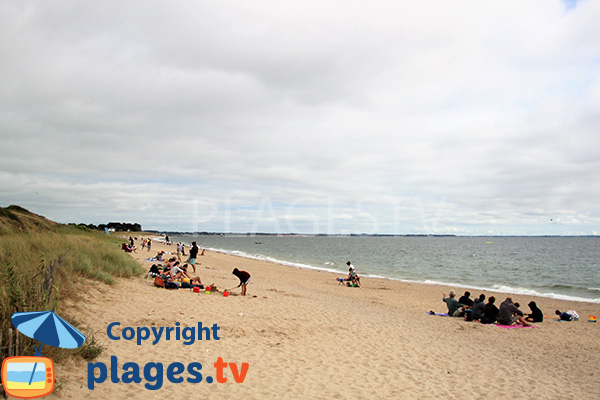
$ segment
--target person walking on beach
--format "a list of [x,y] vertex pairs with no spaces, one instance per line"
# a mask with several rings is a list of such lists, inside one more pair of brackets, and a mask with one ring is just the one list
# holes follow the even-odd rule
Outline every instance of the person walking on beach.
[[148,239],[147,244],[147,248],[149,253],[151,250],[151,246],[152,242],[151,239]]
[[247,271],[240,271],[239,269],[235,268],[234,269],[232,273],[240,280],[240,283],[236,288],[241,286],[242,288],[241,295],[244,296],[246,295],[246,291],[247,285],[250,282],[251,276]]
[[179,261],[181,261],[182,245],[181,241],[180,243],[179,241],[177,244],[177,257]]
[[195,265],[197,256],[199,249],[195,241],[194,241],[190,250],[189,255],[188,263],[192,266],[194,274],[196,271],[196,267]]

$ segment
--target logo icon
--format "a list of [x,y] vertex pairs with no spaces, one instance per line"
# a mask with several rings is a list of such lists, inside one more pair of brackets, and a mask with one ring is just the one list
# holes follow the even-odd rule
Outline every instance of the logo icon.
[[13,314],[11,319],[14,326],[23,334],[41,342],[39,350],[34,346],[35,352],[34,356],[19,356],[5,358],[2,363],[1,376],[4,391],[10,396],[25,399],[29,399],[43,397],[49,394],[54,390],[55,382],[54,362],[49,358],[43,356],[41,352],[43,344],[64,348],[77,348],[85,342],[85,336],[75,328],[52,311],[43,311],[41,312],[18,312]]

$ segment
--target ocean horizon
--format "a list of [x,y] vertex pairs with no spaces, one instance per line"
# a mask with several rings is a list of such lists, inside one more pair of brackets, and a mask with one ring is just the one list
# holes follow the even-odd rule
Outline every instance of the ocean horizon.
[[351,261],[357,269],[360,276],[436,285],[459,289],[468,288],[484,291],[497,291],[526,296],[536,296],[566,300],[600,303],[600,244],[597,236],[465,236],[443,235],[313,235],[291,234],[168,234],[171,242],[182,242],[189,246],[194,240],[207,250],[300,268],[322,270],[347,275],[346,261]]

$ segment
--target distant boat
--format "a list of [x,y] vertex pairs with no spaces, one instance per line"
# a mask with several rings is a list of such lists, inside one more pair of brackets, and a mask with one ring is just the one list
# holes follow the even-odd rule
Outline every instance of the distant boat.
[[256,245],[261,244],[262,244],[262,242],[255,242],[255,244],[258,244]]
[[487,241],[486,244],[492,244],[495,243],[491,241]]

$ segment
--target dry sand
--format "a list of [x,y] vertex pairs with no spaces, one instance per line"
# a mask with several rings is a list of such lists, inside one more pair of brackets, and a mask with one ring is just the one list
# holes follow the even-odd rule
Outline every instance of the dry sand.
[[[336,284],[335,274],[289,267],[210,252],[198,257],[198,272],[204,283],[216,283],[220,289],[237,285],[238,280],[230,273],[235,266],[252,274],[247,296],[193,293],[188,290],[167,290],[155,288],[143,278],[123,279],[111,287],[97,283],[82,289],[82,299],[73,305],[73,314],[93,328],[106,349],[96,361],[109,365],[111,356],[117,356],[120,378],[124,362],[136,362],[142,370],[148,362],[164,363],[165,377],[161,390],[147,390],[142,383],[111,383],[110,377],[92,391],[87,388],[87,362],[58,365],[57,376],[61,387],[50,398],[99,399],[174,399],[197,398],[244,399],[421,399],[456,398],[495,399],[600,399],[600,323],[587,322],[588,315],[600,316],[600,305],[512,295],[526,311],[528,302],[534,299],[547,316],[557,309],[575,309],[583,319],[576,322],[558,322],[548,318],[535,329],[503,329],[457,318],[430,316],[425,311],[446,312],[441,294],[454,288],[377,279],[362,279],[363,288],[349,288]],[[112,340],[107,337],[107,325],[117,321],[124,327],[174,327],[177,321],[183,326],[218,325],[220,340],[202,340],[188,346],[177,340],[162,340],[154,346],[149,340],[138,346],[134,341]],[[187,365],[193,362],[202,363],[202,376],[216,378],[214,364],[220,356],[226,362],[249,365],[244,383],[236,383],[230,370],[225,370],[226,383],[169,383],[166,377],[167,366],[175,362]],[[174,253],[177,248],[154,243],[151,254],[142,249],[133,256],[141,260],[163,248]],[[487,291],[486,296],[496,295],[498,305],[507,295]],[[185,378],[190,376],[187,371],[180,375]]]

